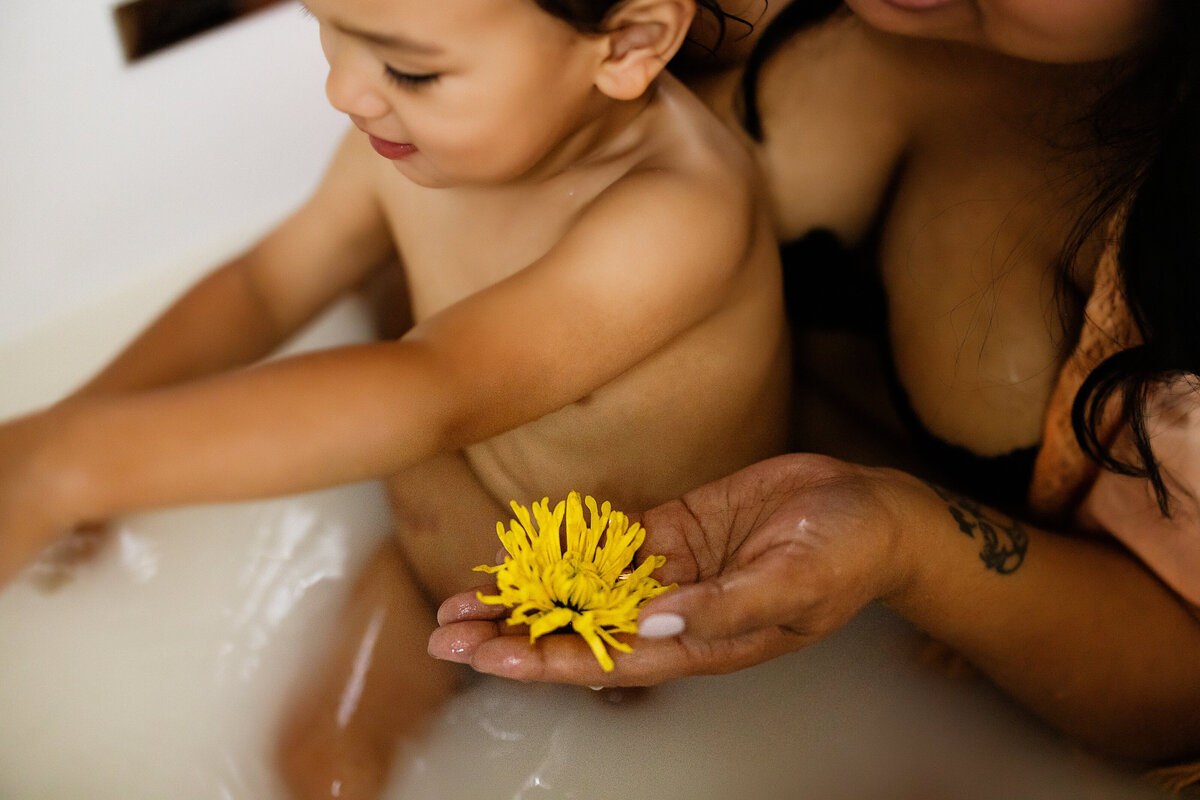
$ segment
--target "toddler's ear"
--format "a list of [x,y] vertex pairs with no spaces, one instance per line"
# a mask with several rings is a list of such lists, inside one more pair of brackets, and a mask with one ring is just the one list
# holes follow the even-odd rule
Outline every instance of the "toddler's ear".
[[597,87],[605,94],[615,99],[630,100],[641,96],[680,48],[686,37],[696,9],[694,0],[627,0],[615,7],[605,20],[605,37],[609,45],[609,51],[596,80]]

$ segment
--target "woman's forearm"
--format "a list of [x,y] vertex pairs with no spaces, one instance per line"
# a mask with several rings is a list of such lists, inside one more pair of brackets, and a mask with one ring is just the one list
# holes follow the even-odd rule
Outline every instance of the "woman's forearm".
[[1149,761],[1200,756],[1200,625],[1182,602],[1127,552],[1102,542],[1065,536],[1027,526],[995,511],[902,476],[908,579],[885,601],[919,627],[959,651],[995,683],[1056,726],[1111,755]]

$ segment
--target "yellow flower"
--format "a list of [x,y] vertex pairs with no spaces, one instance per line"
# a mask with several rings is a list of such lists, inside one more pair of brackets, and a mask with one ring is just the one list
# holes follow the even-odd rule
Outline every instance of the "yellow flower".
[[[599,508],[590,495],[581,503],[579,492],[571,492],[565,502],[559,502],[551,512],[548,498],[533,504],[530,511],[515,502],[510,503],[516,515],[507,532],[498,521],[497,532],[508,554],[500,566],[476,566],[476,570],[495,574],[499,593],[491,596],[479,595],[481,601],[510,607],[509,625],[528,624],[531,644],[540,636],[569,626],[585,639],[605,672],[614,668],[605,645],[627,653],[632,647],[613,638],[616,633],[635,633],[638,611],[649,599],[669,589],[648,575],[666,561],[664,556],[651,556],[631,572],[628,568],[646,532],[606,502]],[[590,511],[590,524],[584,521],[583,503]],[[564,517],[566,522],[565,547],[560,531]]]

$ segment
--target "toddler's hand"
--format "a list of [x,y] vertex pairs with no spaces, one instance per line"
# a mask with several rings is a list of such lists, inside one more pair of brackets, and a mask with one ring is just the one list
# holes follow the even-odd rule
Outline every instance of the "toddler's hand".
[[108,539],[108,528],[100,523],[80,527],[63,538],[57,540],[44,550],[30,568],[29,575],[38,588],[47,593],[55,591],[72,581],[79,570],[80,566],[93,560]]

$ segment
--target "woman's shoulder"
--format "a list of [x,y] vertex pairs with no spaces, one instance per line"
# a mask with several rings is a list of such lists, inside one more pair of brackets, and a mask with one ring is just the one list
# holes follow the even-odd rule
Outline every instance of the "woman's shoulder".
[[741,87],[740,107],[757,111],[759,132],[757,154],[770,183],[783,239],[794,239],[818,227],[833,230],[844,242],[857,242],[867,234],[909,146],[926,78],[906,59],[899,44],[878,35],[851,17],[837,16],[815,26],[798,31],[762,62],[756,76]]
[[[1170,494],[1170,516],[1164,515],[1148,481],[1100,469],[1082,502],[1076,515],[1085,527],[1102,529],[1121,542],[1196,610],[1200,610],[1200,407],[1193,378],[1189,376],[1156,387],[1150,395],[1147,422],[1156,457]],[[1118,435],[1117,447],[1133,449],[1127,430]]]

